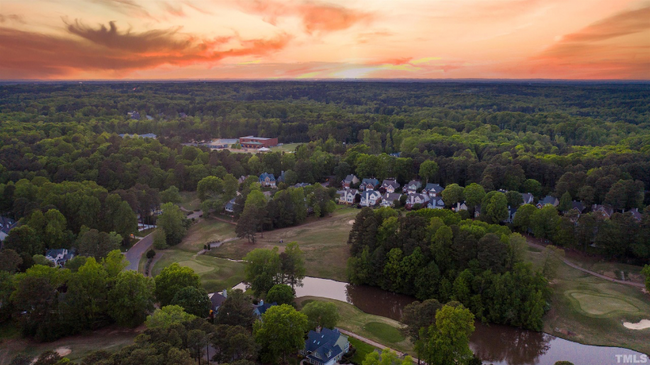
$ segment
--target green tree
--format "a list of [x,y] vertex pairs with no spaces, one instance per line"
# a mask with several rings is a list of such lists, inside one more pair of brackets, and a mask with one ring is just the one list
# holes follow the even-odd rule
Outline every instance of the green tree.
[[534,235],[539,238],[550,239],[554,236],[559,218],[557,209],[551,205],[547,205],[542,208],[535,211],[530,218],[530,227],[532,230]]
[[542,273],[548,280],[552,280],[556,277],[558,268],[562,263],[565,256],[564,250],[552,245],[547,245],[542,253],[543,260],[542,267]]
[[303,252],[301,251],[297,242],[290,242],[279,256],[280,260],[280,270],[282,277],[282,282],[289,285],[293,288],[301,283],[303,278],[305,277],[306,270]]
[[109,300],[109,311],[110,315],[118,324],[126,326],[135,327],[141,324],[145,321],[147,314],[154,310],[154,290],[155,285],[154,280],[133,271],[123,271],[118,274],[115,285],[110,291],[108,296]]
[[436,313],[436,323],[428,328],[422,330],[427,332],[425,338],[419,344],[423,354],[423,359],[430,365],[469,364],[474,355],[469,347],[469,338],[475,329],[474,324],[474,315],[461,304],[454,306],[446,305]]
[[245,270],[245,282],[247,282],[257,297],[263,297],[274,285],[282,282],[281,277],[281,262],[277,246],[271,250],[265,249],[255,249],[248,253],[244,258],[247,263]]
[[530,193],[534,195],[532,196],[539,197],[540,197],[542,192],[542,184],[538,181],[534,179],[528,179],[524,181],[523,186],[523,192],[526,193]]
[[266,295],[266,301],[270,303],[285,304],[293,305],[295,297],[294,292],[291,286],[284,284],[276,284],[270,289]]
[[423,162],[420,166],[419,173],[420,178],[424,179],[426,184],[427,183],[433,181],[438,171],[438,165],[435,161],[431,160],[428,160]]
[[253,365],[257,357],[258,346],[249,330],[241,326],[218,325],[215,332],[221,335],[211,336],[211,344],[215,351],[212,360],[221,363],[239,364],[246,365],[245,361],[249,361]]
[[567,190],[561,197],[557,209],[560,211],[565,212],[569,211],[572,207],[572,199],[571,194]]
[[642,273],[645,277],[645,285],[647,290],[650,291],[650,265],[645,265],[642,271]]
[[508,191],[506,194],[507,202],[508,206],[513,208],[517,208],[523,204],[523,198],[521,194],[519,192],[515,191]]
[[160,227],[159,227],[154,231],[153,236],[153,247],[158,250],[163,250],[169,247],[167,244],[166,233],[164,229]]
[[169,266],[164,268],[155,278],[155,293],[156,299],[160,302],[161,306],[166,306],[170,304],[177,292],[184,288],[189,287],[201,288],[199,277],[191,268],[181,266],[177,263],[173,263]]
[[120,203],[118,210],[115,213],[113,219],[113,231],[117,232],[124,240],[128,240],[131,234],[134,234],[138,232],[137,217],[135,212],[131,208],[127,202],[124,201]]
[[13,250],[19,253],[26,253],[30,256],[37,254],[43,254],[45,249],[44,245],[37,233],[33,228],[28,225],[25,225],[13,228],[9,233],[4,242],[4,248]]
[[362,363],[362,365],[409,365],[413,364],[413,360],[410,356],[406,356],[400,360],[397,354],[393,351],[389,349],[383,349],[380,356],[377,351],[375,351],[368,353]]
[[233,326],[241,326],[250,329],[252,326],[255,319],[251,302],[249,297],[245,296],[243,290],[237,289],[227,291],[227,297],[226,299],[219,308],[215,317],[215,323]]
[[462,202],[464,189],[457,184],[450,184],[445,188],[441,194],[444,201],[447,207],[450,207],[461,201]]
[[496,192],[491,197],[486,203],[485,210],[489,222],[497,224],[508,218],[509,214],[507,203],[507,199],[504,193]]
[[403,333],[410,338],[413,343],[416,343],[420,338],[420,329],[429,327],[435,323],[435,316],[438,310],[442,309],[442,305],[435,299],[429,299],[422,302],[416,301],[403,308],[401,322],[405,325],[402,329]]
[[167,329],[175,325],[182,324],[190,321],[196,318],[195,316],[185,312],[182,307],[175,305],[168,305],[154,311],[152,315],[147,316],[145,323],[148,329],[154,329],[158,328],[163,329]]
[[185,312],[196,316],[200,318],[207,318],[211,308],[211,302],[205,289],[189,286],[179,290],[174,296],[170,304],[180,306],[184,308]]
[[538,210],[534,205],[530,204],[525,204],[518,208],[518,209],[514,216],[513,221],[513,225],[523,232],[527,232],[531,227],[531,218],[533,214]]
[[283,304],[269,308],[262,316],[262,320],[255,323],[253,332],[257,343],[261,346],[262,361],[276,363],[280,360],[282,363],[286,363],[287,355],[296,352],[304,347],[304,337],[308,327],[308,319],[306,315],[297,311],[290,305]]
[[323,327],[332,329],[335,328],[340,319],[338,309],[334,303],[319,301],[311,301],[302,308],[301,312],[307,316],[310,330],[319,327]]
[[162,203],[167,203],[180,204],[182,200],[181,196],[177,187],[172,185],[167,189],[161,192],[160,194],[160,198]]
[[468,208],[471,208],[474,212],[475,207],[481,203],[486,194],[484,189],[480,184],[473,183],[464,188],[463,195]]
[[185,224],[185,216],[178,206],[171,203],[167,203],[162,206],[163,213],[158,217],[157,222],[158,226],[163,229],[166,239],[166,245],[173,246],[181,242],[187,231]]
[[0,251],[0,271],[6,271],[10,273],[14,273],[23,262],[21,256],[17,254],[15,250],[9,249],[4,249]]

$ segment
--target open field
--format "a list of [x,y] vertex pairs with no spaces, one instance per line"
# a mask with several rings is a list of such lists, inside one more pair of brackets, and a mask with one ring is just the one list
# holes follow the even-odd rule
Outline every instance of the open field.
[[352,337],[348,337],[349,341],[352,346],[357,350],[351,360],[352,364],[361,365],[367,354],[368,354],[374,351],[379,351],[371,345]]
[[199,199],[198,198],[197,192],[180,192],[181,197],[181,201],[180,206],[186,209],[187,210],[194,211],[200,209],[200,205],[201,203]]
[[195,253],[185,251],[175,247],[162,251],[164,254],[155,264],[152,271],[152,275],[156,275],[160,273],[164,267],[168,266],[175,262],[182,266],[191,267],[199,276],[203,287],[209,292],[214,292],[233,287],[244,279],[244,264],[230,261],[212,256],[202,255],[197,256]]
[[[349,257],[349,249],[347,242],[351,227],[349,221],[354,219],[359,210],[348,208],[343,208],[334,212],[331,216],[312,221],[299,226],[280,229],[264,233],[264,239],[259,234],[255,244],[248,243],[245,239],[224,243],[221,247],[210,250],[209,255],[240,260],[249,252],[256,248],[271,248],[278,246],[282,251],[287,244],[294,241],[298,243],[305,256],[307,276],[331,279],[342,281],[346,281],[346,264]],[[279,243],[281,239],[284,243]]]
[[368,314],[362,311],[353,305],[336,300],[316,297],[303,297],[295,299],[299,307],[313,301],[333,302],[337,307],[340,317],[337,327],[349,331],[393,349],[413,355],[414,351],[413,344],[400,333],[401,324],[397,321],[384,317]]
[[[552,298],[551,309],[544,317],[544,332],[570,340],[592,345],[615,346],[624,347],[645,353],[650,353],[650,329],[640,330],[634,330],[623,327],[623,322],[629,321],[635,323],[642,319],[650,318],[650,296],[637,288],[608,281],[588,274],[571,267],[565,264],[561,264],[558,270],[557,277],[552,282],[551,287],[554,291]],[[535,250],[528,250],[529,257],[535,266],[539,266],[541,262],[541,254]]]
[[132,344],[134,338],[144,329],[144,325],[135,329],[126,329],[112,326],[103,329],[64,338],[53,342],[45,343],[39,343],[32,340],[20,338],[15,338],[6,340],[0,343],[0,365],[4,365],[9,364],[12,358],[19,353],[24,353],[36,357],[45,351],[52,350],[59,348],[69,348],[72,352],[65,356],[74,362],[78,361],[90,353],[100,349],[110,351],[115,351],[125,346]]
[[235,225],[219,221],[209,218],[205,218],[190,227],[187,234],[181,243],[176,248],[180,250],[195,253],[203,249],[205,244],[209,242],[224,240],[224,239],[236,237],[235,230]]

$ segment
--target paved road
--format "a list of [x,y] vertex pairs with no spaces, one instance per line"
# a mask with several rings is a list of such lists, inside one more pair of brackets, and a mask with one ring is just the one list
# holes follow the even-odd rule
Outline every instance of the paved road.
[[138,271],[139,262],[143,254],[152,246],[153,240],[153,232],[143,238],[128,250],[125,254],[126,259],[129,261],[129,265],[125,268],[128,270]]
[[187,216],[188,219],[193,219],[191,218],[197,219],[201,217],[203,213],[200,209],[199,211],[194,212],[188,215]]
[[[571,267],[591,275],[602,279],[617,283],[636,287],[641,288],[645,288],[645,284],[629,281],[625,281],[609,277],[586,269],[581,267],[565,258],[562,258],[562,261],[567,265]],[[533,242],[527,235],[527,241],[529,245],[536,247],[543,250],[546,246]]]

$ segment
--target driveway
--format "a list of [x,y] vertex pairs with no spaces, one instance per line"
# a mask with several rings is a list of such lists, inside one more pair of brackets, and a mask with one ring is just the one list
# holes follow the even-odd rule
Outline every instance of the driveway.
[[147,252],[152,245],[153,241],[153,232],[143,238],[128,250],[125,254],[126,259],[129,261],[129,265],[125,268],[128,270],[138,271],[139,262],[143,254]]

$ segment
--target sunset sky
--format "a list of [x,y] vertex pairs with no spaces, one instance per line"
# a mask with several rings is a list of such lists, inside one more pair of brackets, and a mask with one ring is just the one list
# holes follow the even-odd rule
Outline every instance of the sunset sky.
[[277,0],[0,0],[0,79],[302,79],[395,78],[446,79],[457,78],[564,79],[650,79],[650,1],[626,0],[357,0],[337,1]]

